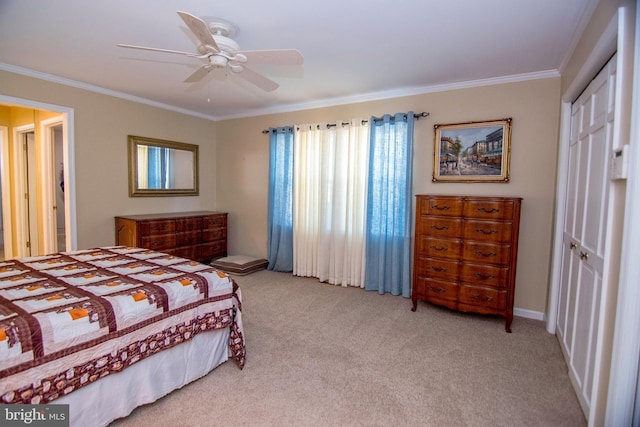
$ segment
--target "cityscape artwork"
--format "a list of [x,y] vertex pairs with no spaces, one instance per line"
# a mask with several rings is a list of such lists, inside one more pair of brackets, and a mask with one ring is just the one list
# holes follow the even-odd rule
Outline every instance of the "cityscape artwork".
[[498,120],[449,124],[434,124],[435,135],[434,142],[434,165],[433,182],[447,181],[460,182],[509,182],[509,167],[511,124],[512,118]]

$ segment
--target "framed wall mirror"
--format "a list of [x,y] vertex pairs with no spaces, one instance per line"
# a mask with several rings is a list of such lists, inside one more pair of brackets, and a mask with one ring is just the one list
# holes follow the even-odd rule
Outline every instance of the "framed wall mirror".
[[129,135],[128,140],[129,166],[129,197],[176,196],[198,196],[198,149],[197,145]]

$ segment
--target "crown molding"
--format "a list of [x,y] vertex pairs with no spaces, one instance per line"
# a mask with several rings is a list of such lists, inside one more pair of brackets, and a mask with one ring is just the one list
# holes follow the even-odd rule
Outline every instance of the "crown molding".
[[599,0],[591,0],[584,9],[577,26],[564,57],[563,57],[558,70],[563,73],[572,57],[593,15],[599,3]]
[[221,116],[216,116],[216,120],[222,120],[242,118],[290,112],[349,104],[374,101],[440,92],[486,86],[550,78],[559,78],[560,74],[558,70],[549,70],[539,72],[518,74],[500,77],[453,83],[416,87],[411,87],[375,92],[344,97],[329,98],[315,101],[301,103],[289,104],[277,107],[270,107],[245,113],[241,113]]
[[215,121],[216,117],[181,108],[140,97],[90,84],[85,83],[33,70],[13,65],[0,62],[0,70],[22,75],[85,90],[127,100],[184,114]]
[[192,116],[214,121],[251,117],[328,107],[349,104],[374,101],[455,90],[467,89],[477,87],[510,83],[541,79],[561,77],[558,70],[551,70],[460,82],[435,85],[402,88],[343,97],[330,98],[306,102],[289,104],[280,106],[254,110],[248,112],[218,116],[212,116],[139,97],[89,84],[0,62],[0,70],[6,71],[102,94],[119,98]]

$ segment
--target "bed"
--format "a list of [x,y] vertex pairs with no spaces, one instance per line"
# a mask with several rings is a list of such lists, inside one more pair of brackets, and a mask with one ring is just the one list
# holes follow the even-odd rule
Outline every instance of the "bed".
[[230,276],[210,266],[161,252],[122,246],[110,246],[0,262],[0,404],[69,404],[71,425],[105,425],[118,418],[128,415],[135,407],[152,401],[206,374],[231,357],[242,370],[246,351],[242,326],[240,289]]

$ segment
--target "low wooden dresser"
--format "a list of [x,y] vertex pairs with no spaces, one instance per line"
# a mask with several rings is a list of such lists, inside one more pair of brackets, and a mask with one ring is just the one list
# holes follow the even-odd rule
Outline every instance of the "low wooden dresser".
[[195,260],[201,262],[209,262],[214,259],[225,256],[227,252],[227,213],[204,211],[174,213],[121,216],[115,217],[116,245],[132,246],[155,250]]
[[505,320],[505,331],[511,332],[517,257],[521,198],[463,196],[417,195],[412,297],[412,311],[416,311],[418,299],[459,311],[501,315]]

